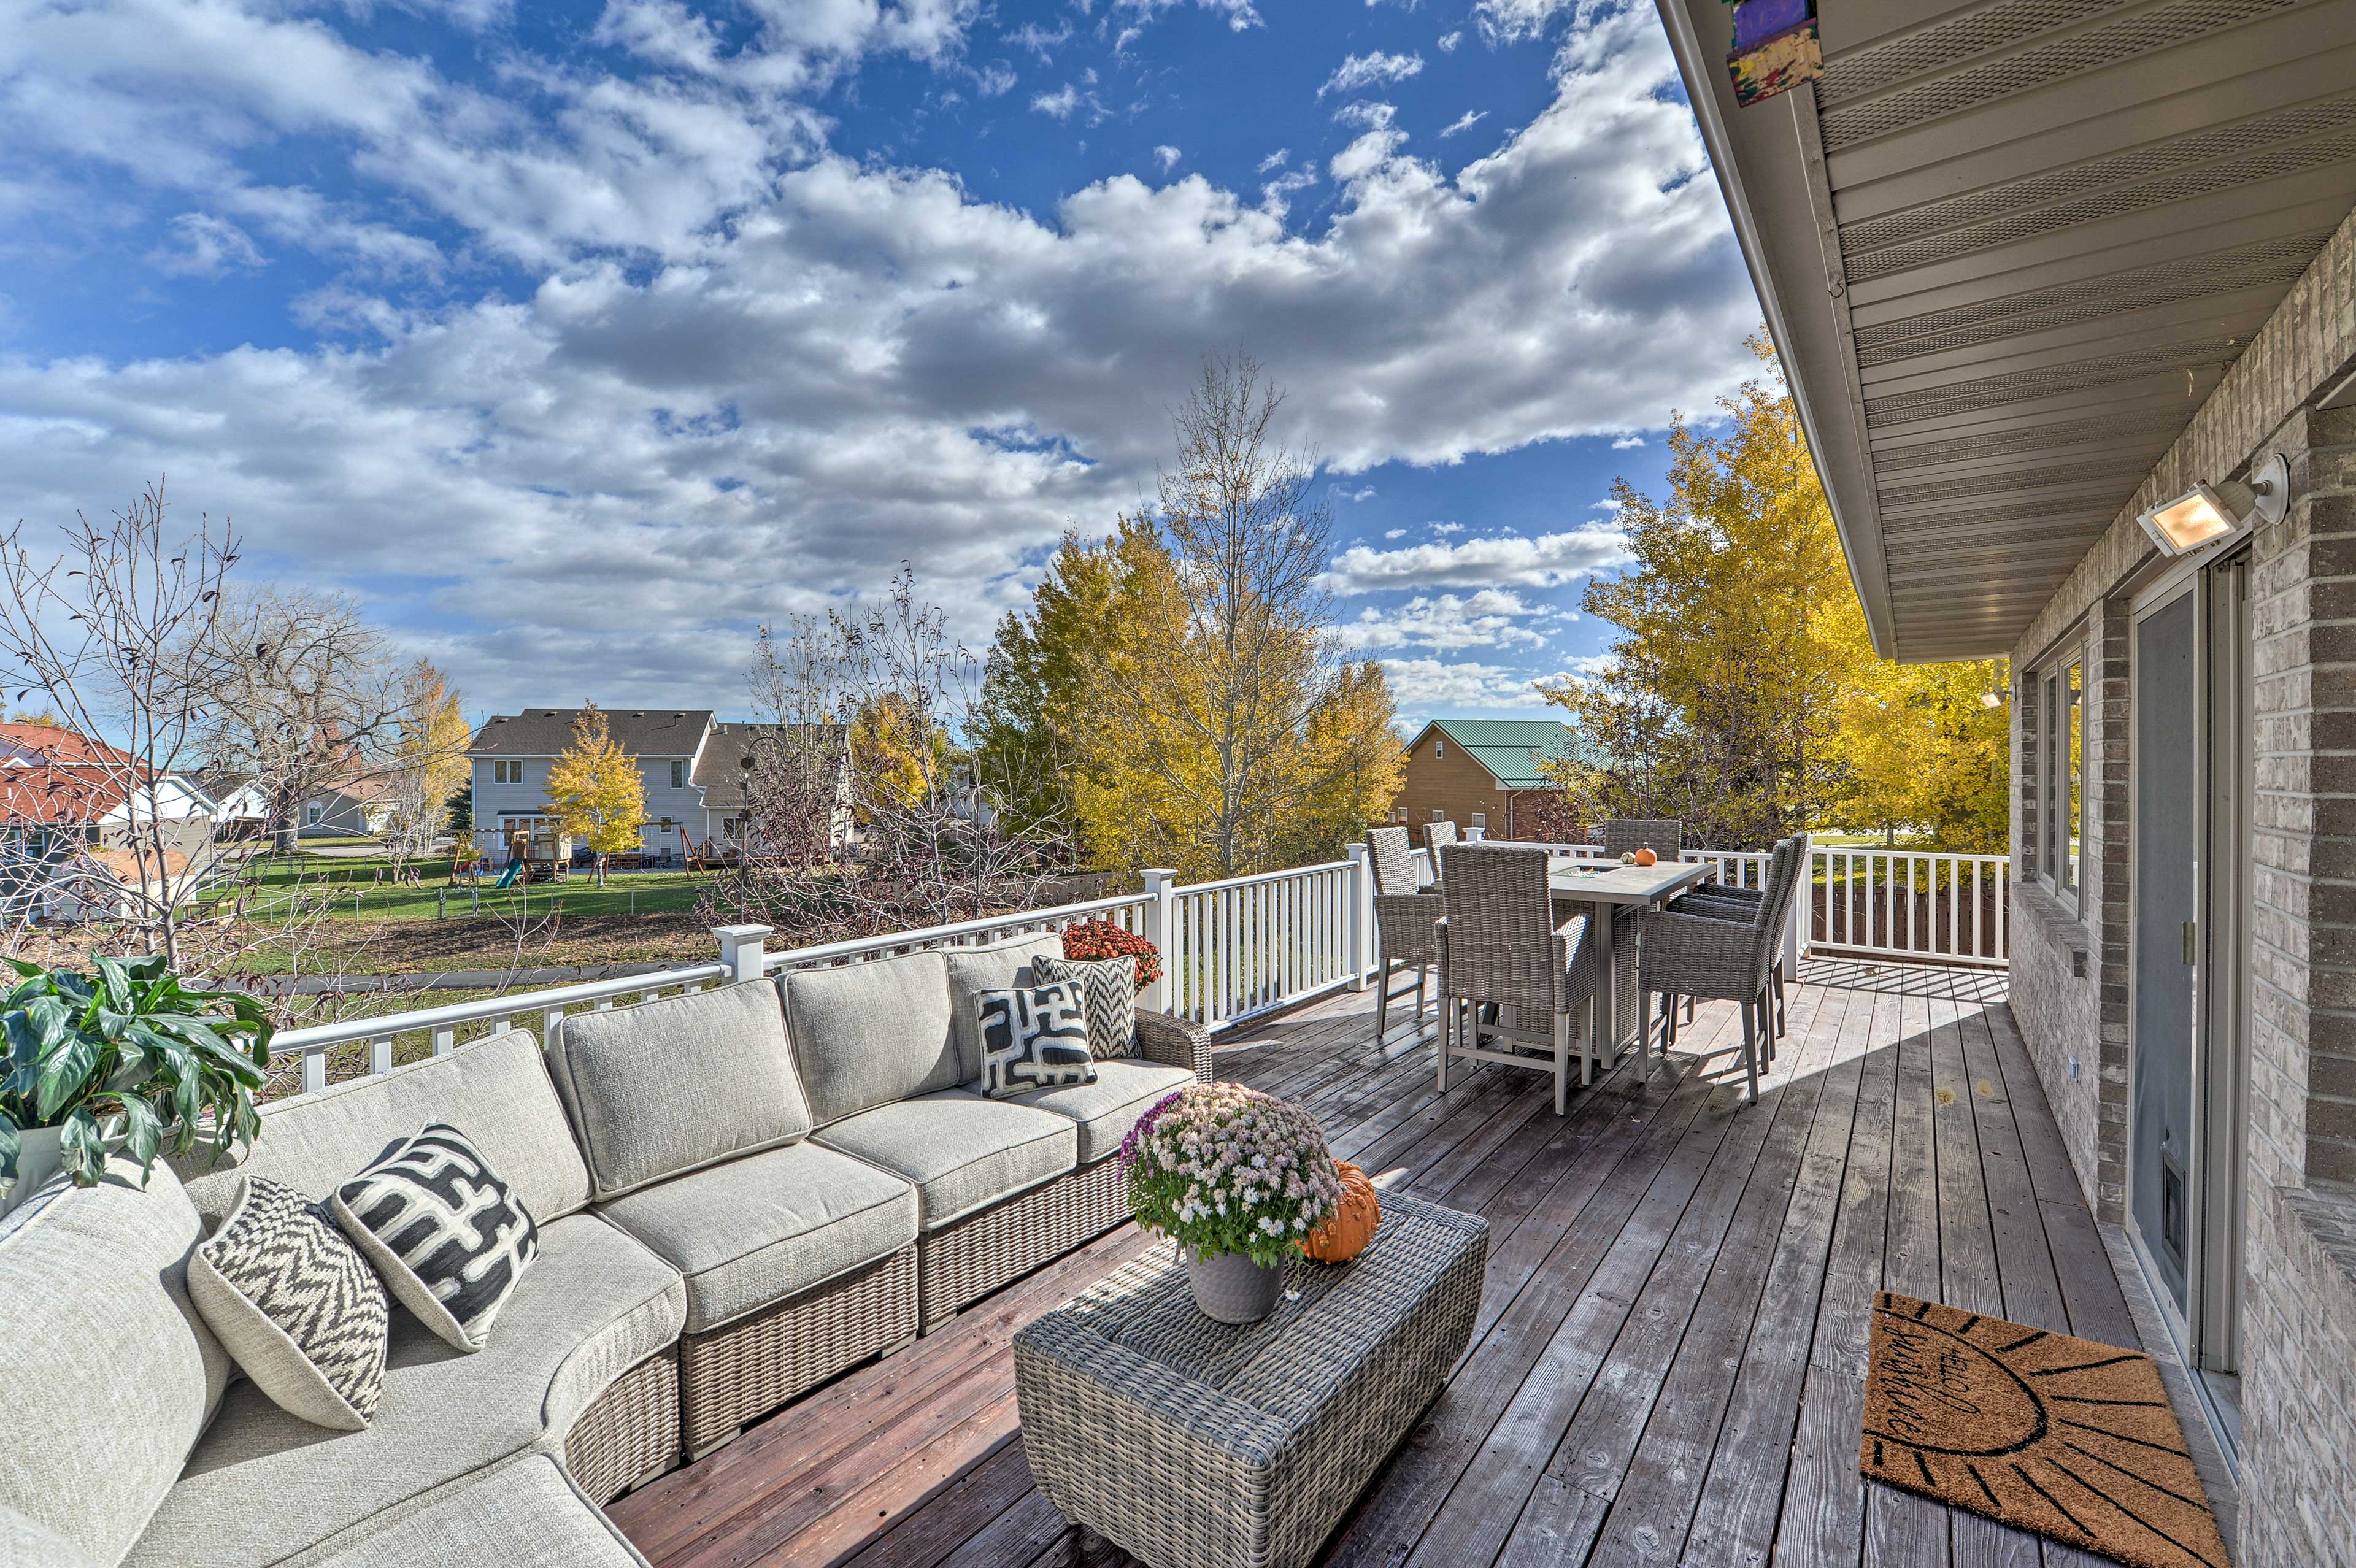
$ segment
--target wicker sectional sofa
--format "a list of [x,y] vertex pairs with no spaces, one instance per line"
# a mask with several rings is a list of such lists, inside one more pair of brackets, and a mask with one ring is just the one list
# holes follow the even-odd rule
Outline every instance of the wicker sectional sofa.
[[[126,1163],[97,1189],[47,1188],[0,1220],[0,1368],[24,1440],[0,1464],[0,1566],[416,1568],[461,1561],[601,1567],[643,1561],[592,1506],[725,1442],[750,1422],[862,1360],[896,1349],[971,1302],[1128,1218],[1112,1152],[1145,1106],[1210,1070],[1203,1032],[1165,1014],[1140,1014],[1140,1058],[1100,1063],[1098,1083],[992,1101],[966,1088],[980,1071],[973,994],[1017,983],[1055,938],[1035,935],[990,947],[912,954],[568,1018],[544,1049],[521,1030],[497,1034],[430,1060],[264,1109],[262,1135],[235,1168],[158,1168],[144,1191]],[[380,1407],[367,1431],[332,1432],[287,1415],[242,1378],[189,1304],[187,1256],[234,1202],[242,1175],[266,1174],[315,1198],[430,1121],[458,1126],[523,1200],[540,1227],[540,1252],[478,1353],[456,1352],[397,1308]]]

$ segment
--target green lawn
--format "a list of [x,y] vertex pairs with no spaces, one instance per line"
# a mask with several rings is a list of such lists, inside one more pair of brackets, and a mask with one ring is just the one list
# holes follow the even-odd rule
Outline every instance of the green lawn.
[[375,922],[466,917],[474,914],[539,918],[548,914],[620,915],[691,912],[713,877],[682,871],[610,873],[605,889],[596,888],[594,872],[574,872],[566,881],[495,890],[492,876],[479,884],[452,879],[452,859],[445,855],[409,862],[419,877],[418,886],[391,881],[392,863],[388,857],[327,858],[299,854],[262,856],[248,865],[243,890],[250,912],[272,896],[284,897],[298,889],[308,895],[332,894],[334,917]]

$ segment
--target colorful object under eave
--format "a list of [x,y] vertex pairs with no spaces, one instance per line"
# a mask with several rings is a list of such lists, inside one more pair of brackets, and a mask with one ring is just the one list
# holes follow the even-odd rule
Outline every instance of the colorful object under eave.
[[1749,48],[1740,48],[1727,57],[1737,104],[1746,106],[1770,100],[1823,74],[1823,59],[1816,19],[1811,7],[1800,22],[1762,37],[1743,26],[1745,13],[1762,4],[1786,10],[1794,0],[1742,0],[1735,8],[1738,40],[1748,35],[1759,39]]

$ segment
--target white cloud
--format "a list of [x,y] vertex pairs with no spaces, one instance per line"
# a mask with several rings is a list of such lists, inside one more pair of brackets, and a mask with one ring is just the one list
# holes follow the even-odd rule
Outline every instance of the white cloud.
[[1339,628],[1342,644],[1352,650],[1416,646],[1451,651],[1472,647],[1541,646],[1547,636],[1524,622],[1552,618],[1546,607],[1529,605],[1510,591],[1484,590],[1462,598],[1454,594],[1419,595],[1388,610],[1366,609]]
[[1405,537],[1408,530],[1404,528],[1396,528],[1386,530],[1383,537],[1387,540],[1394,540]]
[[1285,164],[1290,155],[1290,149],[1286,147],[1280,147],[1260,160],[1257,166],[1258,172],[1265,174]]
[[1547,706],[1531,676],[1501,665],[1424,658],[1385,658],[1381,662],[1397,703],[1403,711],[1428,715],[1468,709],[1525,709]]
[[1443,537],[1463,532],[1463,524],[1452,521],[1433,521],[1427,525],[1429,532]]
[[1553,587],[1626,560],[1625,535],[1591,522],[1572,530],[1530,538],[1514,535],[1471,539],[1456,543],[1428,543],[1382,552],[1356,545],[1334,558],[1326,578],[1333,592],[1346,595],[1396,589],[1495,586]]
[[1055,91],[1036,93],[1031,101],[1031,109],[1061,121],[1067,121],[1081,102],[1079,91],[1074,84],[1068,82]]
[[1471,128],[1487,116],[1487,111],[1468,111],[1439,133],[1442,139],[1450,138]]
[[1373,84],[1402,81],[1420,72],[1425,63],[1419,55],[1376,51],[1362,55],[1349,55],[1317,91],[1320,98],[1331,93],[1355,91]]
[[1336,123],[1353,126],[1370,133],[1388,132],[1396,120],[1396,109],[1390,103],[1360,100],[1352,101],[1336,110],[1333,117]]
[[233,269],[259,269],[267,263],[250,236],[234,224],[212,215],[190,212],[178,215],[170,221],[167,242],[146,254],[147,263],[165,274],[218,278]]
[[1612,444],[1614,450],[1626,450],[1644,447],[1646,443],[1643,436],[1633,433],[1625,433],[1615,438]]
[[1182,151],[1174,145],[1160,144],[1154,148],[1154,155],[1163,173],[1171,172],[1183,157]]
[[1541,36],[1556,16],[1573,11],[1581,0],[1479,0],[1472,15],[1484,37],[1493,44],[1524,41]]
[[1375,497],[1377,494],[1376,487],[1370,485],[1353,487],[1337,485],[1330,487],[1330,493],[1335,500],[1350,503],[1359,503]]
[[1003,62],[993,62],[976,72],[976,89],[985,98],[1000,96],[1012,90],[1017,80],[1015,72]]
[[1452,30],[1437,38],[1437,47],[1444,53],[1451,53],[1457,48],[1462,38],[1462,30]]
[[[133,165],[164,213],[213,212],[271,249],[305,244],[327,261],[303,307],[347,342],[134,358],[0,357],[0,461],[15,515],[40,523],[105,507],[138,475],[167,472],[185,509],[231,513],[250,538],[249,569],[363,589],[482,706],[571,698],[590,668],[604,699],[739,705],[752,626],[875,585],[904,558],[980,642],[1069,519],[1108,522],[1168,457],[1168,411],[1211,347],[1248,343],[1288,389],[1286,438],[1326,452],[1336,483],[1388,462],[1428,464],[1626,430],[1633,411],[1702,406],[1752,368],[1740,343],[1756,311],[1657,21],[1614,13],[1532,122],[1453,175],[1374,135],[1358,139],[1312,226],[1195,175],[1161,186],[1123,175],[1073,190],[1044,216],[978,199],[953,174],[836,155],[796,101],[857,49],[948,49],[956,9],[797,7],[750,59],[658,5],[608,5],[611,41],[660,64],[628,80],[518,57],[506,81],[549,113],[526,113],[440,76],[430,59],[360,49],[317,18],[209,0],[203,28],[183,0],[88,0],[0,28],[0,108],[33,167]],[[1593,569],[1601,532],[1347,553],[1335,575],[1408,594],[1538,586]],[[359,213],[277,187],[291,150],[393,195]],[[459,261],[496,258],[496,283]],[[443,268],[427,289],[391,281]]]
[[1068,18],[1052,32],[1041,27],[1036,22],[1027,22],[1021,27],[1002,36],[1008,43],[1031,51],[1044,63],[1050,63],[1054,49],[1071,39],[1073,29]]

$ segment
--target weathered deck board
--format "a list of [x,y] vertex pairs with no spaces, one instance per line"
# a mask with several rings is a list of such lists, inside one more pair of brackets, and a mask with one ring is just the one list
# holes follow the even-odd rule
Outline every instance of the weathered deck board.
[[[1756,1108],[1741,1105],[1735,1009],[1706,1005],[1668,1061],[1624,1061],[1554,1117],[1547,1076],[1484,1065],[1436,1087],[1433,1012],[1414,1019],[1403,997],[1376,1040],[1371,994],[1342,997],[1258,1027],[1216,1051],[1220,1074],[1286,1095],[1316,1112],[1336,1150],[1381,1179],[1488,1218],[1493,1249],[1473,1342],[1441,1396],[1369,1488],[1324,1553],[1328,1563],[1937,1563],[1942,1568],[2077,1568],[2079,1554],[1862,1481],[1855,1463],[1872,1296],[1886,1286],[2130,1345],[2133,1322],[1999,990],[1984,975],[1842,965],[1794,989],[1789,1029]],[[1011,1335],[1145,1244],[1125,1229],[981,1304],[916,1349],[848,1374],[703,1461],[618,1501],[610,1511],[659,1568],[848,1562],[861,1568],[1115,1568],[1130,1560],[1097,1537],[1069,1530],[1031,1484],[1012,1395]]]

